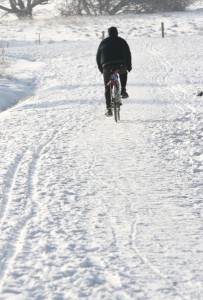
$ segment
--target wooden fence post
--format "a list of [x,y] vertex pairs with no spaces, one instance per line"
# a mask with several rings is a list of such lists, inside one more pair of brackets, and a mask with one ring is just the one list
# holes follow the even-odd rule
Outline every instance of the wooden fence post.
[[105,37],[105,31],[102,31],[102,41]]
[[164,38],[164,33],[165,35],[164,30],[164,23],[162,21],[161,26],[162,34],[162,38]]

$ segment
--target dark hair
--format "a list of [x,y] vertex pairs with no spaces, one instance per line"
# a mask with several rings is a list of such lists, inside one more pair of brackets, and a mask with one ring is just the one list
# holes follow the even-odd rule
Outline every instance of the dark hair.
[[116,27],[110,27],[108,30],[109,37],[110,36],[117,36],[118,35],[118,31]]

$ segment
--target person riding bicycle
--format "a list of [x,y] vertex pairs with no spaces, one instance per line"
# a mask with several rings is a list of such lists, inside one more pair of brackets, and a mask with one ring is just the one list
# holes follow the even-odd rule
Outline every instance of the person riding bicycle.
[[108,37],[103,40],[100,44],[97,51],[96,57],[96,61],[99,69],[101,73],[103,73],[105,89],[105,95],[107,111],[106,115],[112,115],[111,104],[110,86],[106,84],[108,84],[111,75],[115,70],[119,69],[120,78],[121,86],[121,98],[129,98],[127,91],[126,93],[126,88],[128,72],[130,72],[132,68],[131,59],[131,54],[130,49],[126,41],[122,38],[118,36],[118,31],[116,27],[110,27],[108,30]]

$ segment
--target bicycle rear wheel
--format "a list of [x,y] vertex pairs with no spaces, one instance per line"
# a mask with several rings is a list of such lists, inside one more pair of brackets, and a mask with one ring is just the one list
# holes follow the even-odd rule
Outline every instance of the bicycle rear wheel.
[[114,118],[116,122],[120,121],[120,103],[116,100],[118,99],[115,99],[113,109],[114,107]]

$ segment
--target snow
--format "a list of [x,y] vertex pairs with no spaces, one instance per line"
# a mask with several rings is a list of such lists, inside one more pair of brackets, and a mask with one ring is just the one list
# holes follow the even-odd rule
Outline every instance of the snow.
[[[5,66],[0,83],[0,257],[0,300],[50,299],[58,300],[67,299],[114,299],[203,300],[203,176],[203,98],[197,96],[197,92],[203,89],[202,80],[203,42],[202,37],[203,21],[201,9],[183,13],[91,18],[72,18],[65,20],[55,17],[49,19],[40,17],[33,21],[21,21],[6,19],[1,25],[1,37],[5,44]],[[126,39],[131,49],[133,60],[133,68],[128,77],[128,90],[130,97],[124,100],[121,112],[121,121],[116,124],[112,118],[106,118],[102,77],[96,67],[95,56],[103,31],[112,25],[118,26],[120,35]],[[165,24],[166,36],[162,40],[160,27],[162,20]]]

